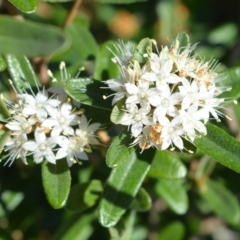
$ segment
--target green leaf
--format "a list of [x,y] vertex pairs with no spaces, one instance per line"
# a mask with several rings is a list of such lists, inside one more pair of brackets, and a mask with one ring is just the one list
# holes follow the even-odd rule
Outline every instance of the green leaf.
[[188,208],[188,199],[186,191],[183,185],[182,181],[178,180],[161,179],[157,184],[156,187],[156,192],[168,205],[175,213],[180,214],[184,214],[187,212]]
[[121,100],[117,102],[113,108],[113,110],[112,110],[110,118],[113,123],[118,124],[119,124],[124,116],[125,116],[126,113],[127,112],[122,110],[125,109],[125,105],[126,99],[121,99]]
[[154,153],[155,149],[149,149],[140,154],[132,153],[129,159],[116,168],[112,170],[103,193],[102,198],[99,205],[99,222],[105,227],[110,227],[116,224],[127,209],[130,205],[133,199],[136,195],[146,175],[150,168],[150,166]]
[[240,97],[240,83],[239,85],[240,79],[240,67],[234,67],[228,69],[223,72],[223,76],[226,78],[224,80],[219,82],[219,83],[222,86],[226,87],[226,86],[231,88],[231,90],[230,91],[226,91],[220,95],[220,97],[228,99],[236,99]]
[[9,17],[1,16],[0,19],[0,52],[4,54],[10,53],[13,54],[25,55],[30,57],[39,56],[46,56],[52,53],[61,47],[62,47],[65,41],[65,38],[61,30],[55,27],[49,25],[37,23],[25,20],[26,21],[19,21]]
[[148,0],[94,0],[97,2],[107,4],[129,4],[139,2],[143,2]]
[[206,124],[207,130],[207,134],[206,136],[202,136],[194,141],[194,144],[205,153],[207,154],[220,163],[237,172],[240,172],[240,164],[239,160],[240,152],[240,145],[239,141],[238,141],[219,128],[211,124]]
[[51,206],[56,209],[62,208],[65,204],[69,194],[71,182],[71,178],[69,169],[67,163],[68,162],[64,159],[65,160],[58,160],[57,159],[56,164],[52,164],[45,161],[42,165],[42,178],[44,190],[48,201]]
[[171,43],[171,48],[174,48],[179,49],[180,53],[189,45],[189,37],[185,32],[181,32],[181,33],[176,34],[173,39]]
[[210,175],[213,171],[216,165],[216,161],[215,161],[210,157],[206,155],[202,157],[197,166],[196,172],[195,173],[194,178],[199,179],[201,179],[210,176]]
[[117,78],[119,74],[119,70],[117,65],[111,60],[113,58],[113,54],[109,49],[109,48],[113,48],[114,44],[115,44],[114,41],[107,41],[102,45],[100,50],[98,54],[97,55],[96,62],[95,66],[94,73],[93,77],[98,80],[104,80],[108,79]]
[[10,2],[14,5],[20,10],[23,12],[27,13],[31,13],[34,12],[37,8],[38,4],[38,0],[9,0],[9,2]]
[[151,39],[147,38],[145,38],[141,40],[135,50],[134,53],[132,60],[133,61],[137,61],[141,64],[145,64],[148,60],[149,59],[145,56],[144,55],[148,53],[151,53],[152,51],[152,44]]
[[18,56],[10,54],[6,54],[5,57],[10,75],[15,87],[19,93],[22,93],[31,86],[36,87],[36,86],[40,86],[40,84],[30,63],[28,59],[24,56]]
[[135,148],[133,147],[129,147],[131,140],[128,132],[125,129],[119,136],[115,137],[108,150],[106,157],[106,163],[108,167],[113,168],[117,167],[121,164],[127,160],[128,160],[135,150]]
[[100,194],[103,190],[101,182],[98,180],[93,180],[90,182],[84,183],[76,185],[71,188],[70,193],[65,206],[66,210],[73,212],[79,212],[91,207],[96,204],[96,203],[100,196]]
[[176,221],[168,225],[161,230],[159,236],[158,235],[158,240],[181,240],[185,239],[185,229],[184,225],[180,222]]
[[0,95],[0,121],[4,121],[3,122],[10,118],[10,116],[11,116],[7,107],[2,97]]
[[104,100],[103,96],[111,94],[108,89],[101,88],[106,86],[101,82],[93,79],[87,78],[79,78],[77,79],[71,79],[65,82],[65,83],[64,87],[67,94],[71,97],[77,101],[79,101],[83,104],[89,105],[94,107],[112,111],[111,110],[112,108],[111,104],[111,100],[109,98],[105,99]]
[[60,2],[66,2],[75,1],[73,0],[42,0],[40,1],[47,2],[57,3]]
[[152,204],[152,201],[150,196],[146,191],[144,188],[140,188],[130,207],[135,210],[138,211],[143,212],[147,211],[151,208]]
[[0,133],[0,154],[1,154],[4,148],[5,144],[8,140],[9,139],[12,132],[8,130],[1,130]]
[[226,188],[221,184],[220,183],[215,181],[209,180],[206,184],[199,189],[199,192],[202,197],[208,204],[211,209],[223,219],[228,223],[234,225],[239,226],[240,220],[240,209],[238,201],[236,197]]
[[7,64],[3,56],[0,54],[0,72],[4,71],[7,67]]
[[177,155],[177,154],[171,152],[165,151],[156,151],[152,165],[150,170],[148,174],[149,177],[157,178],[158,179],[163,178],[174,179],[183,178],[186,176],[187,172],[186,168]]

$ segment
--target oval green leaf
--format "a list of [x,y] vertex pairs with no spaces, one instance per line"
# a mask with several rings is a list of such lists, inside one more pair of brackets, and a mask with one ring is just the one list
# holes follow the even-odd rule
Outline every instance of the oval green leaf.
[[201,196],[208,204],[211,209],[223,219],[228,223],[230,224],[239,226],[240,220],[240,207],[237,198],[226,188],[221,184],[220,183],[215,181],[209,180],[206,184],[199,189],[199,192]]
[[4,122],[10,118],[10,114],[8,109],[4,101],[2,96],[0,96],[0,121],[3,121]]
[[205,153],[220,163],[233,170],[240,173],[240,163],[239,159],[240,153],[240,142],[235,139],[219,128],[211,124],[206,124],[207,130],[207,134],[206,136],[202,136],[194,141],[194,144]]
[[149,149],[140,154],[132,153],[129,159],[116,168],[112,170],[103,193],[102,198],[99,205],[99,222],[105,227],[109,227],[114,226],[129,207],[133,199],[136,195],[146,175],[150,168],[150,166],[154,153],[154,149]]
[[6,54],[5,57],[6,60],[9,73],[14,84],[14,86],[19,93],[22,93],[31,86],[36,87],[36,86],[40,86],[40,84],[31,65],[31,64],[28,59],[24,56],[22,56],[18,55],[18,56],[10,54]]
[[12,18],[4,16],[0,16],[0,52],[4,54],[10,53],[13,54],[25,55],[30,57],[41,56],[46,56],[52,53],[61,47],[62,47],[65,41],[65,38],[61,30],[55,27],[49,25],[37,23],[25,20],[26,21],[18,21]]
[[106,86],[101,82],[93,79],[87,78],[79,78],[75,79],[71,79],[65,82],[64,87],[67,94],[74,99],[74,100],[79,101],[83,104],[89,105],[98,108],[111,111],[112,108],[111,103],[111,99],[107,98],[108,99],[104,99],[103,96],[106,96],[111,94],[110,90],[108,89],[102,88]]
[[176,34],[172,40],[171,44],[171,48],[174,48],[179,49],[180,52],[182,52],[185,48],[186,47],[189,45],[189,37],[185,32],[181,32],[181,33]]
[[119,135],[120,136],[115,137],[108,150],[106,157],[106,163],[108,167],[113,168],[117,167],[118,166],[130,158],[130,157],[135,150],[135,148],[133,147],[129,147],[131,140],[129,135],[128,132],[124,131]]
[[152,44],[151,39],[147,38],[145,38],[141,40],[137,46],[134,52],[134,54],[132,58],[132,61],[137,61],[141,64],[145,64],[148,60],[148,58],[144,55],[147,54],[148,54],[152,52]]
[[5,144],[8,140],[9,139],[12,132],[8,130],[1,130],[0,133],[0,154],[1,154],[4,148]]
[[184,178],[186,176],[187,172],[186,168],[177,155],[177,154],[171,152],[165,151],[156,151],[153,162],[151,166],[151,168],[148,174],[148,176],[154,178],[159,179],[161,178],[174,179]]
[[71,179],[70,172],[67,163],[68,162],[64,159],[65,160],[60,160],[56,161],[56,164],[51,164],[46,161],[42,164],[42,177],[43,187],[48,201],[51,206],[56,209],[62,208],[65,204],[68,197],[70,191]]
[[67,200],[65,208],[69,211],[74,212],[78,212],[83,211],[88,208],[92,207],[97,201],[98,200],[103,189],[101,182],[98,180],[93,180],[90,182],[84,183],[73,186],[70,191],[69,196]]
[[4,71],[7,67],[7,64],[3,56],[0,54],[0,72]]
[[10,2],[14,5],[20,10],[23,12],[27,13],[31,13],[34,12],[37,8],[38,4],[38,0],[9,0],[9,2]]
[[184,240],[185,234],[185,229],[184,225],[180,222],[176,221],[168,225],[161,230],[159,236],[158,235],[158,240]]
[[121,122],[122,118],[126,115],[126,111],[123,111],[124,108],[125,110],[125,104],[126,100],[125,99],[121,99],[123,100],[118,101],[113,108],[113,110],[112,110],[110,118],[113,123],[118,124]]
[[146,191],[144,188],[140,188],[136,196],[131,204],[130,208],[131,208],[137,211],[142,212],[148,211],[151,208],[152,204],[152,200],[150,196]]
[[187,195],[186,190],[183,185],[182,181],[178,180],[176,180],[162,179],[162,180],[158,182],[155,189],[156,189],[156,193],[161,197],[174,212],[178,214],[184,214],[187,212],[188,208],[188,199]]

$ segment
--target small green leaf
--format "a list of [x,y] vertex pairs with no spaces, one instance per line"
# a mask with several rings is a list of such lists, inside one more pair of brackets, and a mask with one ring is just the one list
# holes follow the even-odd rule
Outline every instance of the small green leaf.
[[36,87],[36,86],[40,86],[40,84],[30,63],[28,59],[24,56],[18,56],[10,54],[7,54],[5,57],[10,75],[15,87],[19,93],[22,93],[31,86]]
[[189,37],[185,32],[181,32],[174,36],[174,37],[171,43],[171,48],[174,48],[179,49],[180,53],[189,45]]
[[98,54],[97,55],[94,73],[94,78],[98,80],[103,80],[108,79],[117,78],[119,74],[119,70],[117,65],[111,60],[113,58],[113,54],[109,49],[113,48],[114,44],[114,42],[112,41],[107,41],[102,45],[100,50]]
[[185,234],[185,229],[184,225],[180,222],[176,221],[168,225],[161,230],[159,236],[158,235],[158,240],[184,240]]
[[137,61],[141,64],[145,64],[148,60],[149,59],[145,56],[143,55],[148,54],[152,52],[152,44],[151,39],[147,38],[143,38],[145,39],[142,39],[136,48],[134,52],[133,59],[132,57],[132,61]]
[[134,147],[131,147],[129,146],[131,141],[130,138],[129,134],[128,134],[125,129],[119,136],[115,137],[108,150],[106,157],[106,163],[108,167],[113,168],[117,167],[124,162],[129,159],[129,158],[135,150]]
[[207,134],[206,136],[202,136],[194,141],[194,144],[205,153],[207,154],[220,163],[237,172],[240,172],[240,163],[239,159],[240,153],[240,145],[239,141],[238,141],[226,133],[226,132],[211,124],[207,124]]
[[23,21],[19,21],[7,16],[0,16],[0,52],[3,54],[7,54],[9,53],[14,54],[25,55],[30,57],[43,56],[47,56],[62,47],[65,42],[65,37],[61,30],[55,27],[49,25],[32,22],[27,20]]
[[7,64],[3,56],[0,54],[0,72],[4,71],[7,67]]
[[10,118],[10,114],[8,109],[2,97],[0,95],[0,121],[5,121]]
[[157,184],[156,187],[156,192],[168,205],[175,213],[180,214],[184,214],[187,212],[188,208],[188,199],[186,191],[183,185],[182,181],[178,180],[161,179]]
[[110,118],[113,123],[118,124],[119,124],[124,116],[125,116],[126,113],[127,112],[122,110],[125,109],[125,104],[126,100],[125,99],[121,99],[123,100],[118,101],[113,108],[113,110],[112,110]]
[[240,67],[232,67],[234,68],[230,68],[223,72],[223,76],[226,78],[218,83],[225,87],[227,86],[231,88],[231,90],[230,91],[226,91],[220,95],[220,97],[228,99],[236,99],[240,97],[240,83],[239,85],[240,79]]
[[131,204],[130,208],[131,208],[137,211],[143,212],[147,211],[151,208],[152,204],[152,201],[150,196],[146,191],[144,188],[140,188],[136,196]]
[[152,165],[150,170],[148,174],[149,177],[157,178],[158,179],[163,178],[174,179],[183,178],[186,176],[187,172],[186,168],[177,155],[174,153],[166,151],[156,151]]
[[12,4],[16,6],[17,8],[23,12],[27,13],[31,13],[35,11],[37,8],[38,4],[38,0],[9,0]]
[[197,167],[194,177],[197,179],[205,178],[206,177],[210,176],[210,175],[214,169],[214,168],[216,165],[216,161],[215,161],[210,157],[206,155],[202,157],[197,166]]
[[101,182],[98,180],[93,180],[90,182],[84,183],[76,185],[71,188],[70,193],[65,206],[66,210],[73,212],[77,212],[84,211],[84,210],[93,206],[99,198],[102,191],[103,190]]
[[56,209],[62,208],[65,204],[68,197],[70,191],[71,179],[70,172],[67,163],[68,162],[64,159],[65,160],[58,160],[57,159],[56,164],[52,164],[45,161],[42,165],[42,180],[45,193],[48,201],[51,206]]
[[1,130],[0,133],[0,154],[1,154],[4,148],[5,144],[8,140],[9,139],[12,132],[8,130]]
[[64,87],[67,94],[71,97],[77,101],[79,101],[83,104],[89,105],[94,107],[112,111],[111,110],[112,108],[111,104],[111,100],[109,98],[105,99],[104,100],[103,96],[108,95],[110,95],[109,89],[103,89],[103,87],[107,87],[101,82],[93,79],[87,78],[80,78],[76,79],[71,79],[65,82],[65,83]]
[[139,2],[143,2],[148,0],[94,0],[100,3],[109,4],[129,4]]
[[129,159],[116,168],[112,169],[110,176],[108,180],[101,199],[99,206],[99,222],[105,227],[109,227],[114,226],[129,207],[133,199],[136,195],[146,175],[150,168],[150,166],[154,153],[155,149],[149,149],[140,154],[132,153]]
[[217,214],[228,223],[234,225],[239,226],[240,220],[240,207],[237,198],[226,188],[218,182],[210,180],[208,181],[207,181],[206,185],[201,187],[199,190],[199,192],[202,197],[208,204],[215,213]]

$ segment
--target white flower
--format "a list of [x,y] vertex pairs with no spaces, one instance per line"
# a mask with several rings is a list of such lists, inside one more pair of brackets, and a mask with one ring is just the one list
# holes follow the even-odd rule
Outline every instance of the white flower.
[[21,146],[27,141],[27,135],[25,134],[21,134],[17,135],[13,135],[5,144],[4,152],[5,151],[9,151],[9,153],[3,158],[8,158],[8,159],[5,164],[5,165],[9,162],[11,163],[8,165],[11,165],[15,159],[20,158],[23,162],[23,163],[27,165],[28,164],[26,160],[26,155],[27,151]]
[[43,121],[41,125],[42,127],[51,128],[52,126],[51,136],[59,136],[62,131],[64,135],[73,135],[74,133],[74,131],[72,127],[70,126],[73,126],[77,124],[80,118],[75,114],[70,112],[72,111],[72,106],[68,103],[63,103],[60,109],[52,109],[52,111],[48,113],[51,117]]
[[24,104],[23,113],[24,114],[28,116],[36,114],[37,118],[41,121],[42,121],[47,118],[48,112],[50,112],[60,104],[60,101],[56,99],[48,99],[48,95],[47,91],[43,90],[42,92],[38,92],[36,96],[33,96],[29,94],[23,94],[19,95],[19,98],[21,98],[24,100]]
[[45,159],[49,162],[55,164],[56,162],[55,156],[53,152],[53,148],[57,145],[58,137],[53,137],[47,138],[45,134],[42,132],[40,128],[37,128],[34,133],[35,139],[35,141],[29,141],[25,142],[22,146],[24,149],[33,153],[34,162],[39,163],[43,161]]

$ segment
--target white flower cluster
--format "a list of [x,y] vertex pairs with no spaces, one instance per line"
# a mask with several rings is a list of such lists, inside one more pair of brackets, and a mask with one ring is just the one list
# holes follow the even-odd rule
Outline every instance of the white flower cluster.
[[[168,47],[162,47],[161,52],[156,47],[157,53],[153,53],[151,49],[147,49],[143,55],[146,60],[144,64],[140,63],[134,56],[133,47],[126,45],[124,51],[122,44],[117,47],[120,56],[115,55],[112,61],[120,67],[121,79],[112,79],[105,81],[109,88],[115,92],[112,104],[123,103],[122,116],[117,123],[128,126],[134,139],[133,145],[139,144],[141,149],[147,149],[152,146],[162,150],[170,148],[172,151],[176,147],[181,150],[186,149],[184,145],[183,139],[193,142],[196,137],[207,134],[205,125],[209,120],[211,115],[218,121],[220,121],[219,116],[224,115],[217,110],[224,99],[216,97],[227,89],[216,85],[216,82],[222,79],[215,71],[216,65],[214,61],[206,62],[197,59],[197,55],[191,55],[195,46],[190,46],[183,48],[176,46],[169,49]],[[156,42],[151,40],[152,44],[156,46]]]
[[8,151],[6,164],[10,161],[10,165],[16,158],[20,158],[26,165],[27,163],[26,157],[33,154],[34,163],[41,163],[44,159],[51,163],[55,164],[58,159],[66,158],[69,166],[78,161],[78,159],[83,160],[88,160],[87,152],[91,152],[91,148],[90,145],[100,144],[94,133],[100,127],[100,123],[89,124],[85,116],[81,110],[80,111],[73,107],[69,99],[65,101],[62,99],[68,99],[63,97],[63,90],[59,91],[57,88],[59,94],[55,94],[50,97],[48,91],[44,90],[38,92],[37,95],[25,93],[17,95],[17,104],[13,104],[7,101],[7,105],[12,116],[8,123],[4,126],[12,131],[10,139],[5,143],[5,151]]

